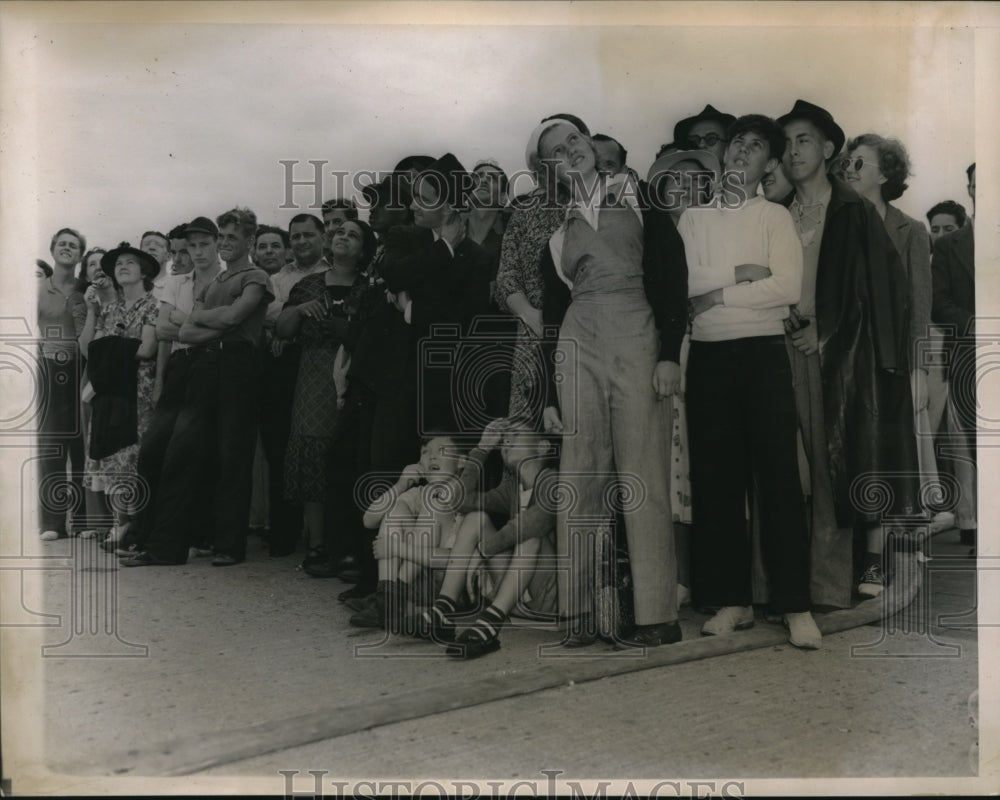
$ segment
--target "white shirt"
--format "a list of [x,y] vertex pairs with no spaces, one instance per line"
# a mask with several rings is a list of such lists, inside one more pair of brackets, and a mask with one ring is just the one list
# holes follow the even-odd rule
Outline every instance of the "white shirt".
[[[637,215],[641,224],[643,220],[638,200],[638,187],[633,176],[628,173],[621,173],[608,179],[600,198],[589,198],[590,202],[574,204],[567,208],[567,220],[570,213],[575,212],[595,230],[598,230],[599,216],[603,200],[616,195],[615,203],[619,202],[630,207]],[[562,271],[561,258],[567,223],[563,223],[550,238],[549,246],[557,276],[572,290],[573,284]]]
[[293,287],[303,278],[309,275],[324,271],[330,268],[330,264],[322,257],[312,266],[304,269],[300,268],[293,262],[285,265],[277,272],[270,277],[275,299],[269,304],[265,318],[265,325],[273,327],[285,304]]
[[[756,195],[737,209],[709,207],[687,209],[679,220],[678,229],[684,243],[688,269],[689,297],[696,297],[718,289],[723,289],[723,303],[693,318],[692,341],[723,341],[754,336],[784,335],[783,320],[789,316],[789,306],[798,302],[802,283],[802,249],[791,217],[787,209]],[[735,267],[747,263],[763,265],[771,271],[771,277],[750,283],[736,284]]]

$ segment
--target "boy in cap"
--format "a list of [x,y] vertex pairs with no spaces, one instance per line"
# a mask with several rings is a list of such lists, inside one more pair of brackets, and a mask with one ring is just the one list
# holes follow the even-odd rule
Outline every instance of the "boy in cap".
[[[204,443],[212,442],[218,471],[214,491],[213,566],[228,566],[244,561],[245,555],[259,394],[259,362],[257,352],[268,302],[274,297],[267,272],[251,265],[249,258],[257,227],[255,214],[247,209],[236,208],[218,217],[219,234],[228,266],[199,292],[193,308],[177,332],[179,341],[195,346],[188,387],[164,456],[163,477],[155,510],[154,524],[142,552],[122,562],[123,566],[143,566],[185,563],[188,550],[188,538],[196,520],[198,494],[208,478]],[[204,254],[199,235],[210,236],[213,225],[197,221],[188,227],[188,246],[197,267]]]
[[[815,604],[849,607],[855,566],[863,578],[858,587],[876,595],[887,580],[879,552],[882,514],[918,514],[917,458],[909,374],[909,288],[900,259],[874,206],[843,183],[829,180],[827,166],[843,147],[845,135],[828,110],[798,99],[792,110],[778,119],[787,136],[783,166],[796,191],[790,209],[803,251],[802,297],[786,322],[803,441],[810,466],[812,489],[812,599]],[[865,489],[851,486],[867,475],[890,482],[892,499],[888,508],[864,509],[853,497]],[[853,564],[855,526],[867,536],[860,565]]]
[[729,188],[742,190],[743,202],[737,207],[688,208],[677,223],[687,256],[693,325],[687,371],[687,393],[694,534],[692,567],[694,598],[700,605],[720,608],[701,630],[704,635],[724,634],[753,625],[750,539],[745,518],[747,498],[755,487],[759,501],[772,613],[783,615],[794,646],[816,650],[822,637],[810,614],[808,534],[798,472],[795,399],[784,339],[784,322],[801,291],[802,254],[788,210],[756,194],[763,176],[776,167],[784,148],[784,132],[774,120],[762,115],[747,115],[736,120],[728,130],[724,164]]
[[[116,551],[120,555],[134,555],[141,550],[153,525],[153,512],[161,483],[164,456],[187,393],[191,367],[196,352],[191,345],[178,339],[179,331],[193,308],[197,294],[205,289],[224,268],[217,254],[218,229],[210,219],[200,216],[187,225],[178,226],[169,233],[175,254],[175,265],[191,263],[191,268],[184,272],[170,276],[160,300],[156,329],[160,350],[167,352],[162,374],[161,386],[156,391],[156,407],[150,424],[142,439],[136,470],[149,488],[149,498],[124,540]],[[210,533],[201,526],[195,539],[198,545],[202,545]],[[188,236],[194,243],[198,256],[196,264],[188,249]],[[207,502],[200,513],[195,514],[195,520],[204,520]],[[197,496],[204,501],[209,489],[203,489]],[[158,369],[161,356],[158,352]]]

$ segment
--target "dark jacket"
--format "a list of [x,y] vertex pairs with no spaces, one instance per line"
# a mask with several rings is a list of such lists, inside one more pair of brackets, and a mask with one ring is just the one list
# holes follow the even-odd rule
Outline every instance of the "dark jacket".
[[[817,273],[816,298],[817,327],[829,461],[838,526],[847,527],[859,519],[867,523],[879,522],[883,513],[910,514],[918,512],[918,469],[909,373],[910,328],[909,285],[901,260],[874,206],[839,181],[834,181],[824,229]],[[888,483],[892,499],[884,504],[872,501],[873,480]]]
[[970,223],[962,228],[939,238],[935,243],[931,266],[933,286],[933,297],[932,316],[934,322],[945,327],[946,337],[950,345],[954,345],[956,339],[970,333],[969,326],[975,315],[975,286],[974,231]]
[[[460,396],[458,379],[470,369],[476,369],[471,363],[482,351],[467,346],[466,339],[476,316],[488,313],[491,259],[484,249],[466,237],[452,250],[443,239],[434,240],[430,231],[411,227],[400,227],[389,230],[382,270],[386,289],[395,293],[406,291],[410,297],[408,364],[409,377],[418,388],[419,427],[423,430],[465,428],[466,410],[474,414],[481,398]],[[467,422],[481,426],[482,419]]]
[[[683,242],[668,212],[650,204],[648,197],[641,186],[639,193],[642,211],[644,244],[643,261],[645,294],[652,310],[660,339],[659,360],[679,363],[681,343],[688,325],[688,274]],[[558,406],[554,380],[553,359],[558,337],[557,331],[571,302],[571,290],[557,275],[549,247],[546,241],[541,258],[541,269],[544,285],[543,320],[546,330],[541,347],[549,378],[546,405]]]
[[136,354],[141,343],[140,339],[117,336],[105,336],[91,342],[88,349],[88,375],[96,394],[91,402],[91,432],[89,454],[94,459],[105,458],[138,441],[137,388],[137,374],[138,362]]

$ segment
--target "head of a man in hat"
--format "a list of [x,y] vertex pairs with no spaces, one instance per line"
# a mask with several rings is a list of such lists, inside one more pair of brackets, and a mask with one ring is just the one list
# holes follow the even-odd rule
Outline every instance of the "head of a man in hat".
[[787,175],[793,183],[803,183],[826,171],[826,165],[836,152],[834,144],[819,124],[810,118],[800,117],[786,121],[784,127],[786,139],[786,148],[783,161]]
[[185,227],[188,254],[193,264],[195,269],[210,269],[218,263],[218,229],[213,221],[206,217],[197,217]]
[[368,222],[378,238],[384,236],[390,228],[412,224],[412,213],[410,209],[412,198],[409,188],[409,174],[393,172],[378,183],[365,186],[362,190],[363,196],[370,205]]
[[674,126],[674,141],[680,148],[709,151],[722,164],[727,141],[727,129],[736,119],[733,115],[722,112],[715,108],[711,104],[707,104],[702,111],[695,115],[681,120]]
[[788,178],[795,185],[807,183],[826,173],[832,158],[840,152],[845,140],[843,131],[827,110],[803,100],[797,100],[792,110],[778,119],[785,132],[786,145],[783,161]]

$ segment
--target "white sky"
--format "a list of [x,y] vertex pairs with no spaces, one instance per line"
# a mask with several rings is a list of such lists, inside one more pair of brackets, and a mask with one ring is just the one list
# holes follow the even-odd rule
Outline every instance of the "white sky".
[[[36,36],[12,60],[37,87],[36,105],[23,121],[36,125],[38,200],[37,256],[47,256],[49,235],[63,225],[80,228],[91,243],[109,247],[151,228],[164,230],[198,215],[215,216],[236,204],[252,206],[261,222],[287,224],[294,211],[277,209],[284,199],[282,159],[301,159],[297,179],[312,177],[308,159],[327,159],[330,169],[390,169],[403,154],[454,152],[469,169],[479,157],[495,156],[508,171],[523,168],[524,145],[534,124],[545,115],[566,110],[584,117],[591,129],[616,135],[630,152],[630,164],[644,175],[660,143],[670,140],[674,121],[699,111],[706,102],[734,114],[761,112],[777,117],[801,97],[830,109],[849,136],[869,131],[899,136],[909,148],[916,173],[899,206],[919,219],[933,203],[949,197],[965,204],[964,169],[973,159],[974,44],[971,29],[836,26],[814,27],[500,27],[303,24],[96,24],[59,22],[37,25]],[[296,202],[311,204],[312,189],[297,189]],[[323,195],[335,193],[331,178]]]

